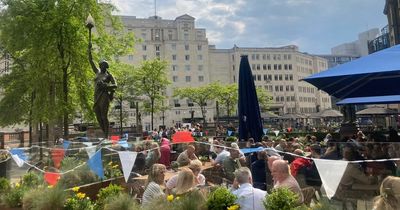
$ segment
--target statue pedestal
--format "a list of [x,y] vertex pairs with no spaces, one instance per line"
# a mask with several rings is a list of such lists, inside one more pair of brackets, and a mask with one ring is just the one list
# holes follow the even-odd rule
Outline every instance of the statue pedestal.
[[356,123],[342,123],[339,131],[341,140],[342,140],[347,137],[351,137],[350,138],[358,132],[358,127]]

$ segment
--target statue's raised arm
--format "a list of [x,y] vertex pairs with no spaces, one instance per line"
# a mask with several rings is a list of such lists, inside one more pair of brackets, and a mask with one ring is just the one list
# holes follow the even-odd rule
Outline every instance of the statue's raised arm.
[[93,61],[92,52],[92,44],[90,41],[88,47],[88,52],[89,62],[92,68],[92,69],[95,74],[99,73],[99,69],[98,69]]

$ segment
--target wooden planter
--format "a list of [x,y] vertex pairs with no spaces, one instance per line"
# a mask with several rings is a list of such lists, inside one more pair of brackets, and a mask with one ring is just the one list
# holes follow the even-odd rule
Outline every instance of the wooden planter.
[[21,210],[24,208],[20,207],[16,207],[12,208],[4,206],[5,205],[0,205],[0,209],[3,210]]
[[115,184],[120,185],[124,187],[125,185],[125,181],[123,176],[115,178],[105,180],[98,182],[88,184],[80,186],[79,187],[79,192],[85,193],[90,199],[94,201],[97,199],[97,195],[100,190],[101,189],[106,187],[110,185],[111,184]]
[[9,179],[10,177],[10,173],[12,161],[10,157],[5,160],[1,161],[0,162],[0,177],[4,177]]

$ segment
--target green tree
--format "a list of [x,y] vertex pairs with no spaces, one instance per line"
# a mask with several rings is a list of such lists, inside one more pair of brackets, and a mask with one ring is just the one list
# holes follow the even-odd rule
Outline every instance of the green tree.
[[[114,57],[122,55],[132,50],[134,42],[133,34],[125,35],[122,31],[122,25],[115,16],[110,15],[114,8],[108,4],[99,4],[94,0],[79,0],[71,1],[49,0],[45,1],[39,0],[0,0],[3,7],[0,16],[0,47],[11,56],[13,62],[10,74],[2,77],[0,87],[4,89],[4,96],[0,102],[0,125],[8,125],[22,122],[39,123],[43,122],[48,123],[59,121],[63,122],[64,137],[68,135],[68,129],[69,117],[79,108],[86,111],[86,115],[92,116],[93,90],[91,82],[93,78],[87,58],[88,32],[84,24],[89,11],[96,21],[96,36],[93,41],[100,56],[94,58],[102,57],[112,61]],[[105,21],[109,23],[111,30],[105,28]]]
[[171,83],[168,79],[167,74],[167,62],[156,59],[151,60],[147,60],[142,63],[140,67],[135,70],[134,77],[134,85],[136,88],[136,93],[140,96],[144,96],[144,107],[148,107],[151,114],[151,128],[153,131],[153,125],[154,113],[161,111],[162,107],[162,102],[165,98],[165,93],[167,86]]
[[211,84],[207,85],[198,87],[190,87],[178,88],[174,90],[174,96],[176,96],[182,99],[186,98],[196,104],[200,107],[204,126],[206,123],[206,110],[207,102],[215,99],[217,94],[215,87],[216,87],[215,84]]
[[268,111],[272,98],[270,94],[264,89],[259,87],[256,88],[256,89],[258,101],[259,102],[260,112],[264,112]]
[[122,127],[124,119],[127,117],[126,112],[124,112],[124,108],[123,104],[126,103],[131,103],[133,102],[135,98],[134,77],[134,67],[130,65],[122,63],[115,63],[114,66],[113,76],[115,77],[118,84],[116,91],[114,95],[115,101],[119,109],[118,110],[118,116],[121,129],[120,130],[120,134],[122,137]]
[[236,84],[221,85],[220,83],[214,83],[214,87],[216,91],[216,99],[226,110],[227,116],[230,117],[232,112],[236,111],[236,105],[238,101],[238,85]]

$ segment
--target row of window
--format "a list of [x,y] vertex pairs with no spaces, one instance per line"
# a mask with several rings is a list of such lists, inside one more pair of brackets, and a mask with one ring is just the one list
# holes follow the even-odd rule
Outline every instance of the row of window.
[[316,102],[316,98],[314,97],[299,97],[299,101],[302,102],[307,102],[312,103],[310,102],[315,103]]
[[[171,45],[170,43],[170,49],[173,50],[177,50],[177,45],[176,43],[172,43]],[[192,48],[190,46],[189,44],[185,44],[184,47],[185,50],[188,51]],[[142,51],[147,51],[148,47],[148,45],[144,44],[142,46]],[[160,49],[161,45],[157,44],[155,46],[154,44],[155,50],[156,51],[160,51]],[[198,44],[197,46],[197,50],[200,51],[202,51],[203,48],[201,44]]]
[[[190,82],[192,81],[192,77],[190,76],[185,76],[185,82]],[[179,77],[175,75],[172,77],[173,82],[179,82]],[[198,82],[204,82],[204,76],[198,76]]]
[[294,91],[294,85],[288,85],[284,86],[282,85],[279,85],[275,86],[275,92],[280,92],[287,91],[285,92]]
[[299,86],[298,89],[299,92],[308,93],[314,93],[315,89],[316,88],[310,87],[305,87]]
[[315,113],[316,112],[316,108],[314,107],[301,107],[300,110],[301,113]]
[[[291,60],[291,54],[251,54],[251,60],[283,60]],[[234,61],[234,56],[232,58]]]
[[[285,97],[283,96],[276,96],[275,99],[276,102],[285,102]],[[286,96],[286,101],[288,102],[292,102],[296,101],[295,98],[295,96]]]
[[[175,61],[177,60],[178,56],[175,54],[172,55],[172,60]],[[190,59],[190,55],[185,55],[184,58],[185,61],[189,61]],[[201,61],[202,59],[203,61],[203,55],[197,55],[197,60]]]
[[[179,66],[177,65],[172,65],[171,67],[172,71],[177,71],[179,70]],[[192,69],[191,65],[184,65],[184,70],[186,71],[190,71]],[[198,65],[197,68],[198,71],[203,71],[204,68],[203,65]]]
[[[261,64],[252,64],[252,70],[273,70],[292,70],[292,64]],[[235,69],[235,66],[233,66],[233,69]]]
[[[254,81],[272,81],[272,78],[274,78],[275,81],[283,81],[283,78],[286,81],[291,81],[293,80],[293,76],[292,74],[288,74],[282,75],[283,74],[276,75],[271,75],[267,74],[263,75],[258,74],[253,76]],[[271,76],[275,76],[273,77]]]

